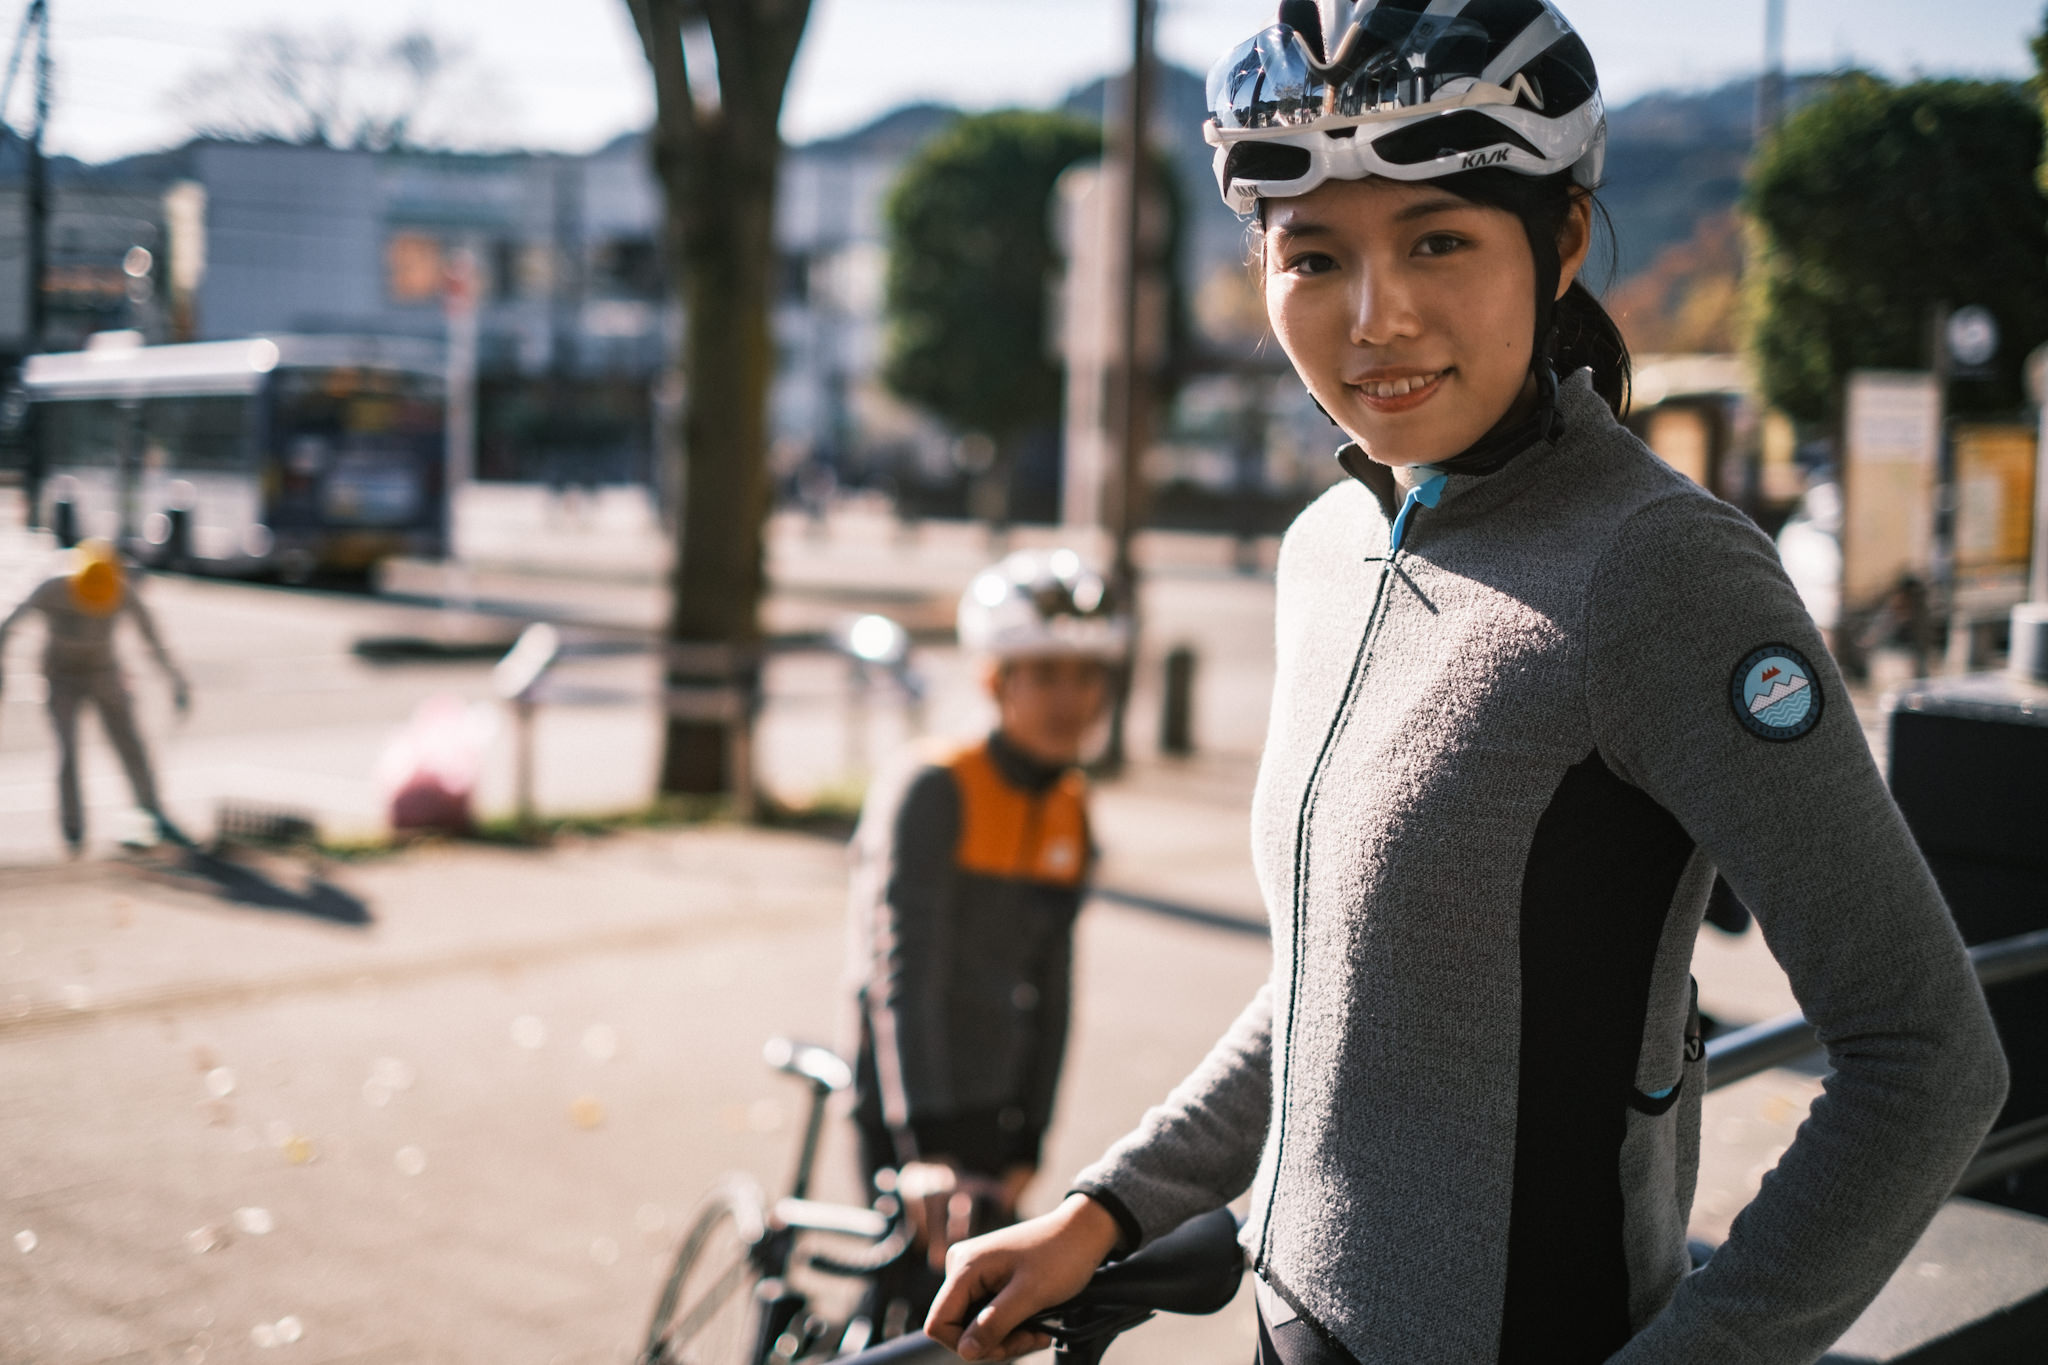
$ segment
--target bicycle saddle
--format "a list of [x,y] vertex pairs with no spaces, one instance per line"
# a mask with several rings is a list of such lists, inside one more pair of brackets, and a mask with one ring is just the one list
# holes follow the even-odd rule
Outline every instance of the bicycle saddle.
[[1132,1309],[1187,1315],[1211,1315],[1229,1304],[1239,1289],[1245,1262],[1238,1240],[1239,1223],[1228,1208],[1198,1216],[1134,1254],[1100,1268],[1080,1295],[1041,1316],[1047,1319],[1065,1319],[1078,1311],[1102,1309]]
[[778,1037],[770,1039],[764,1047],[763,1056],[767,1064],[780,1071],[806,1080],[828,1092],[839,1092],[851,1086],[853,1079],[851,1068],[834,1052],[827,1048]]

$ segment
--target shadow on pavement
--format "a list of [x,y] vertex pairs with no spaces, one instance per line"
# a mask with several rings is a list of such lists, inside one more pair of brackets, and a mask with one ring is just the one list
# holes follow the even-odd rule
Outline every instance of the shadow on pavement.
[[1264,920],[1256,920],[1234,913],[1195,906],[1109,887],[1097,886],[1092,889],[1092,896],[1126,907],[1205,927],[1250,937],[1270,938],[1270,925]]
[[187,850],[176,864],[164,864],[149,870],[188,889],[197,890],[233,904],[302,915],[342,925],[367,926],[373,920],[365,901],[313,874],[302,889],[295,889],[253,867],[200,850]]

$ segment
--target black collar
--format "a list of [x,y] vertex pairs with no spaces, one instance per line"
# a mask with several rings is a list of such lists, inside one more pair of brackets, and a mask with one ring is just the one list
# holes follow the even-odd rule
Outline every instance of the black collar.
[[996,730],[989,735],[988,750],[999,773],[1010,785],[1033,795],[1041,794],[1055,786],[1068,770],[1070,765],[1048,765],[1026,754]]

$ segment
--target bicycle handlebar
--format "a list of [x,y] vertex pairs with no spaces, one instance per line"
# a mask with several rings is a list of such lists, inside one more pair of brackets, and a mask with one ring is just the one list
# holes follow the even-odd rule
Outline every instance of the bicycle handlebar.
[[[1220,1311],[1235,1297],[1242,1279],[1244,1259],[1237,1242],[1238,1222],[1229,1209],[1220,1209],[1191,1220],[1131,1256],[1100,1268],[1079,1296],[1029,1319],[1028,1327],[1049,1333],[1062,1342],[1096,1341],[1136,1325],[1157,1311],[1202,1316]],[[840,1365],[933,1365],[958,1359],[948,1348],[917,1332],[845,1359]]]

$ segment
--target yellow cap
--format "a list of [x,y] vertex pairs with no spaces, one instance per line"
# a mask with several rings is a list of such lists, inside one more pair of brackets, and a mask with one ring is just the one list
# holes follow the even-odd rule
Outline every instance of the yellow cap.
[[121,606],[124,587],[124,574],[118,554],[109,542],[97,538],[80,542],[75,551],[76,564],[69,579],[73,602],[81,609],[93,615],[109,615]]

